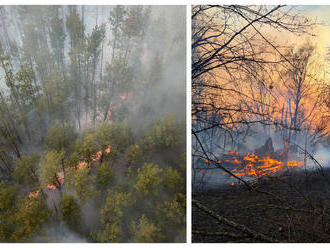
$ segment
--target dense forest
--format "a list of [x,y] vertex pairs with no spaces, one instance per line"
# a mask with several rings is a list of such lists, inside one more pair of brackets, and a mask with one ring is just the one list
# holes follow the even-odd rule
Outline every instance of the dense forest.
[[185,171],[185,7],[111,6],[0,6],[0,118],[0,242],[185,242],[185,214],[186,210]]

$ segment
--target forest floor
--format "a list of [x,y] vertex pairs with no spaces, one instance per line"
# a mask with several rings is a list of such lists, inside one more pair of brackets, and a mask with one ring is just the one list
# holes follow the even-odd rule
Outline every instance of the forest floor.
[[318,171],[298,171],[289,173],[285,172],[276,175],[260,178],[253,183],[254,190],[249,190],[246,186],[239,184],[232,186],[226,186],[210,191],[193,193],[192,226],[192,241],[197,243],[212,242],[210,243],[239,242],[245,243],[252,242],[330,242],[330,169],[324,169],[323,174]]

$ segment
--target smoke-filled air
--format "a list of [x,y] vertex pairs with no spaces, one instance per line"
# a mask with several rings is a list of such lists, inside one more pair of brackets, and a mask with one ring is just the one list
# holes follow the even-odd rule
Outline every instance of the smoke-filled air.
[[330,31],[329,6],[286,6],[198,5],[192,7],[192,160],[193,219],[192,224],[192,242],[330,242],[330,134],[329,116],[330,104]]
[[0,242],[185,242],[186,229],[185,152],[185,67],[186,55],[185,18],[185,6],[0,6],[0,232]]

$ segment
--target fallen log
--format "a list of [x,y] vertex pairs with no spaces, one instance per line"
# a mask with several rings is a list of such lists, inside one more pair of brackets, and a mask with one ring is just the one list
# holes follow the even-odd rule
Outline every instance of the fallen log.
[[278,241],[266,236],[266,235],[263,234],[255,231],[243,225],[239,224],[224,217],[219,215],[206,207],[199,202],[195,200],[192,200],[192,204],[196,206],[196,207],[204,212],[214,218],[218,221],[223,223],[247,234],[255,239],[262,241],[274,243],[274,242],[278,242]]

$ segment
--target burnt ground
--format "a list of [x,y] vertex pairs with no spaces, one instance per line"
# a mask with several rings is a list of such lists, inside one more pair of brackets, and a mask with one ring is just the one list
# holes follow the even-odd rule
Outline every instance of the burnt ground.
[[[309,243],[312,242],[330,242],[330,169],[323,170],[323,175],[318,171],[308,172],[303,170],[291,172],[285,172],[275,175],[261,178],[253,182],[253,186],[255,190],[249,190],[243,184],[232,186],[225,186],[205,192],[193,193],[192,216],[192,241],[201,243],[208,242],[301,242]],[[217,215],[215,218],[210,215]]]

